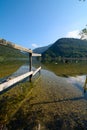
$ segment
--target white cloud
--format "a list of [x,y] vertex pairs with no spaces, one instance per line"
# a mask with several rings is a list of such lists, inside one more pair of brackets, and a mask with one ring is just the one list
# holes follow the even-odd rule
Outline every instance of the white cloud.
[[80,38],[79,32],[81,31],[78,30],[74,30],[72,31],[67,33],[66,37],[73,38]]
[[36,48],[39,47],[37,44],[32,44],[32,47]]

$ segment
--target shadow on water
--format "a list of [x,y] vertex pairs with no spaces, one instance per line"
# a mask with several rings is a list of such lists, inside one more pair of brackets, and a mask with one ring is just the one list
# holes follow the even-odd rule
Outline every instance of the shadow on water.
[[[39,105],[52,103],[56,103],[69,101],[75,101],[84,99],[84,96],[80,96],[82,97],[69,98],[60,99],[52,101],[49,101],[39,102],[31,104],[32,105]],[[87,99],[86,98],[86,100],[87,100]]]

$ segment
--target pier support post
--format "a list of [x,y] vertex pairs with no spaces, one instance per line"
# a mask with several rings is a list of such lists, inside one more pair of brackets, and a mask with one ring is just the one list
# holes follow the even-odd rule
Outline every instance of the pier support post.
[[[32,69],[32,53],[29,53],[29,71],[33,70]],[[29,81],[31,82],[32,75],[29,76]]]

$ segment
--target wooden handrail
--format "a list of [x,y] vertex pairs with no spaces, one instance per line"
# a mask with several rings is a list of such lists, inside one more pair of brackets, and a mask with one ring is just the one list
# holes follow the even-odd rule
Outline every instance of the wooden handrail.
[[1,92],[6,89],[13,85],[15,85],[17,83],[30,76],[34,76],[35,74],[41,70],[41,67],[40,67],[34,71],[28,72],[24,74],[23,74],[20,76],[18,76],[14,78],[14,76],[11,80],[10,78],[6,80],[8,81],[5,82],[0,84],[0,92]]
[[29,64],[30,68],[29,66],[29,72],[26,73],[20,76],[16,77],[12,79],[7,79],[7,81],[1,84],[0,85],[0,92],[4,90],[5,89],[6,89],[15,84],[30,76],[30,82],[33,75],[34,76],[37,72],[41,70],[41,67],[40,67],[34,71],[32,71],[32,56],[41,56],[41,54],[33,53],[33,51],[31,50],[20,46],[12,43],[12,42],[7,41],[3,39],[0,39],[0,45],[12,48],[22,51],[28,52],[29,54]]
[[33,71],[29,72],[28,72],[20,76],[15,77],[17,78],[10,79],[6,79],[9,80],[5,82],[1,84],[0,85],[0,91],[1,91],[19,82],[31,75],[33,74]]
[[32,56],[41,56],[41,54],[33,53],[34,52],[30,49],[25,48],[11,42],[7,41],[3,39],[0,39],[0,45],[5,46],[16,49],[22,51],[30,53],[32,53]]
[[41,54],[33,53],[32,52],[32,56],[41,56]]
[[33,76],[39,71],[41,70],[41,67],[40,67],[33,72]]

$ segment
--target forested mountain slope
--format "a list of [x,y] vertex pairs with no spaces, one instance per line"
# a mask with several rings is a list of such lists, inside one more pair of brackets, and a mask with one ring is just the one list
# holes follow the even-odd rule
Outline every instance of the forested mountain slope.
[[58,40],[50,47],[44,52],[43,51],[42,57],[43,61],[52,61],[56,59],[61,57],[64,58],[62,57],[73,58],[80,58],[87,57],[87,41],[85,40],[76,39],[72,38],[62,38]]

